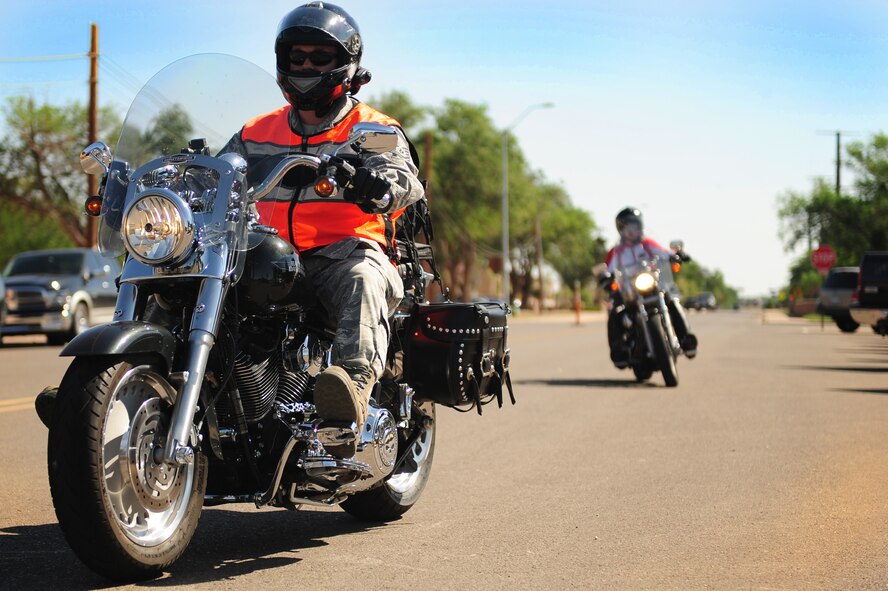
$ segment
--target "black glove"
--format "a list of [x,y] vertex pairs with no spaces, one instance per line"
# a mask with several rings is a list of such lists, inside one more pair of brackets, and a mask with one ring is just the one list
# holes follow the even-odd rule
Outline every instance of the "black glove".
[[672,254],[670,258],[671,262],[683,263],[688,262],[692,259],[683,251],[679,251]]
[[345,199],[358,205],[364,211],[371,213],[388,210],[390,203],[390,199],[383,202],[383,198],[391,190],[391,184],[381,173],[366,167],[361,167],[356,170],[349,187],[344,194]]

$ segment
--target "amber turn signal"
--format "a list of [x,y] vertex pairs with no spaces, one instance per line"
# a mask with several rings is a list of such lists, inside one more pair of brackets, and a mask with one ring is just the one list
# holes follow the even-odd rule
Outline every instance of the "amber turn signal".
[[85,209],[85,212],[89,215],[94,217],[99,216],[102,210],[102,196],[95,195],[87,198],[84,205]]
[[330,177],[323,177],[315,183],[314,189],[317,194],[322,197],[329,197],[336,191],[337,185],[336,181]]
[[611,291],[615,292],[618,291],[619,287],[618,283],[613,281],[610,287]]
[[677,273],[679,272],[681,268],[681,264],[677,262],[676,262],[672,264],[672,269],[673,273]]

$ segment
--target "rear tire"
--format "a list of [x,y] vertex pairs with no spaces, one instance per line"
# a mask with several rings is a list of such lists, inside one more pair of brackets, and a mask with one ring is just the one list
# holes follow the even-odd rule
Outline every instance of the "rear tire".
[[858,323],[851,319],[842,319],[840,320],[836,320],[837,327],[839,328],[841,332],[852,333],[856,331],[859,327],[859,323]]
[[678,377],[675,356],[669,343],[659,315],[653,315],[648,320],[655,356],[659,370],[662,374],[667,387],[676,387],[678,384]]
[[[421,405],[422,411],[432,419],[432,423],[413,445],[398,472],[393,474],[378,487],[351,495],[339,505],[347,512],[358,519],[366,521],[389,521],[400,517],[418,501],[430,475],[434,453],[436,428],[434,403],[428,402]],[[402,440],[398,443],[404,445],[406,441]]]
[[51,494],[58,520],[67,541],[78,557],[92,570],[112,580],[131,581],[155,577],[182,555],[193,535],[199,518],[206,486],[207,464],[205,456],[197,452],[193,465],[175,466],[154,463],[152,456],[153,445],[164,442],[172,407],[166,402],[175,391],[147,358],[121,358],[90,357],[74,359],[61,384],[49,433],[48,464]]

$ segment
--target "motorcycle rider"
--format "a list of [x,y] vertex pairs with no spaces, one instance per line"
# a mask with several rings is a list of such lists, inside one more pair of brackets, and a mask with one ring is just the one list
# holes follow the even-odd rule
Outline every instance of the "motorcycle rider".
[[[644,236],[642,214],[638,208],[626,207],[617,214],[615,222],[621,241],[608,252],[605,262],[612,277],[617,270],[622,270],[640,260],[649,260],[655,257],[665,260],[671,260],[677,257],[684,261],[690,260],[686,253],[668,250],[653,240]],[[611,358],[615,366],[622,369],[628,365],[629,353],[626,343],[624,326],[617,310],[617,306],[612,306],[608,318],[608,338]],[[696,356],[697,343],[696,336],[690,332],[686,314],[677,295],[673,294],[666,300],[671,319],[685,355],[689,358]]]
[[[282,237],[287,237],[300,253],[318,299],[337,326],[332,348],[332,365],[317,377],[314,402],[322,419],[356,423],[359,433],[366,418],[370,392],[384,370],[389,338],[389,317],[403,297],[403,283],[393,263],[394,220],[406,206],[420,199],[424,191],[406,139],[395,120],[352,98],[371,75],[359,65],[364,45],[356,21],[340,7],[326,2],[310,2],[285,14],[278,27],[275,43],[278,82],[289,105],[249,121],[221,152],[237,152],[246,158],[250,169],[267,169],[292,151],[317,155],[330,152],[345,140],[355,123],[370,121],[396,126],[400,138],[395,151],[365,158],[354,174],[351,188],[327,198],[319,197],[310,186],[295,191],[280,188],[256,206],[262,222],[276,227]],[[331,454],[349,457],[354,453],[354,444],[327,448]],[[252,170],[260,180],[265,173]]]
[[[389,339],[389,317],[403,297],[403,283],[395,267],[394,221],[407,206],[421,199],[424,190],[407,139],[396,120],[358,101],[353,96],[371,77],[360,65],[364,44],[356,21],[338,5],[317,1],[300,6],[285,15],[278,26],[274,46],[278,84],[289,104],[248,121],[219,153],[239,153],[248,163],[248,181],[262,180],[282,158],[293,152],[317,155],[331,152],[345,141],[355,123],[372,121],[395,127],[400,138],[394,151],[364,158],[351,180],[350,187],[324,199],[309,186],[296,191],[280,187],[257,205],[260,222],[274,227],[298,249],[316,295],[337,328],[332,347],[332,365],[317,377],[314,402],[322,419],[356,425],[359,434],[366,419],[370,392],[384,370]],[[48,426],[58,388],[50,387],[40,393],[34,403],[41,420]],[[354,455],[355,443],[326,447],[329,453],[342,457]]]

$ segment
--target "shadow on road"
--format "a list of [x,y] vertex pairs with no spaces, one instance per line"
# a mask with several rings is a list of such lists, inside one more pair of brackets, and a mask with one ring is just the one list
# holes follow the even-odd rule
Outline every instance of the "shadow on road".
[[841,392],[861,393],[865,394],[888,395],[888,389],[881,389],[859,388],[836,388],[832,391]]
[[794,365],[787,366],[782,366],[786,369],[799,369],[804,370],[827,371],[859,372],[868,373],[888,373],[888,366],[881,367],[865,366],[816,366]]
[[[290,565],[303,560],[298,555],[300,550],[327,545],[326,538],[369,531],[377,527],[397,527],[396,524],[379,525],[358,521],[348,514],[317,511],[296,512],[270,509],[242,512],[216,509],[204,510],[194,538],[183,556],[162,579],[140,582],[138,586],[159,588],[215,581],[231,580],[252,572]],[[67,544],[57,524],[11,527],[0,530],[0,570],[3,574],[3,587],[9,589],[89,589],[112,588],[116,585],[93,573],[78,560]]]
[[598,379],[568,379],[513,380],[513,383],[517,385],[533,385],[563,387],[590,387],[633,388],[645,388],[658,387],[658,384],[647,382],[639,382],[632,380]]
[[0,345],[0,351],[7,349],[43,349],[51,347],[55,347],[61,350],[63,346],[57,345],[49,345],[48,343],[40,341],[34,342],[11,342],[5,339]]

